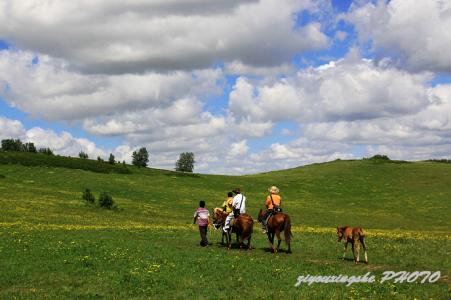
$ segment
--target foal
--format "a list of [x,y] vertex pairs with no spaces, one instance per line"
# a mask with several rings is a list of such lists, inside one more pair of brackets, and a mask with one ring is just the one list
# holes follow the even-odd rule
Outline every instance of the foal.
[[[365,236],[363,229],[360,227],[353,227],[346,226],[342,227],[337,227],[338,242],[341,242],[343,238],[345,245],[344,247],[343,260],[346,254],[348,243],[351,243],[355,263],[356,265],[359,261],[360,243],[363,247],[365,256],[365,263],[368,264],[368,260],[365,242],[364,240]],[[355,254],[357,249],[357,255]]]

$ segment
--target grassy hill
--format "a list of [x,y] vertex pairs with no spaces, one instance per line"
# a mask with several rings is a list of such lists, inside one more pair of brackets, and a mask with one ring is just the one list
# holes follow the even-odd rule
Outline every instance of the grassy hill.
[[[246,176],[188,175],[169,171],[119,166],[123,171],[95,172],[97,162],[76,159],[68,166],[50,163],[22,163],[36,160],[36,154],[0,154],[0,298],[204,298],[228,298],[235,293],[250,298],[401,298],[445,298],[449,295],[450,279],[450,264],[451,164],[432,162],[404,163],[378,160],[338,161],[286,170]],[[216,244],[205,249],[198,246],[199,239],[196,226],[192,225],[192,215],[200,200],[206,200],[209,209],[221,204],[228,190],[240,186],[247,197],[248,212],[254,217],[263,206],[267,188],[276,184],[281,190],[284,209],[292,217],[294,236],[293,255],[268,253],[266,237],[255,226],[252,251],[227,250]],[[394,283],[357,284],[347,287],[341,284],[317,284],[294,287],[297,277],[303,275],[361,275],[370,272],[380,278],[382,271],[442,271],[441,279],[435,284]],[[358,225],[367,229],[370,265],[355,265],[350,261],[341,261],[342,245],[337,243],[334,228],[339,225]],[[112,196],[119,209],[106,210],[90,205],[80,199],[83,188],[90,188],[96,196],[105,190]],[[220,240],[220,232],[211,232],[209,238],[215,243]],[[13,155],[25,155],[22,159]]]

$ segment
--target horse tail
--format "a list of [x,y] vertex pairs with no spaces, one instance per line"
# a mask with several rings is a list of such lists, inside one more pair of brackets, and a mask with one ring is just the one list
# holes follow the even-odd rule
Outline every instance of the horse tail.
[[360,235],[359,239],[363,246],[366,251],[365,237],[366,237],[364,230],[362,229],[364,228],[360,228],[360,230],[359,235]]
[[360,237],[363,239],[365,238],[365,233],[363,229],[364,228],[358,228],[360,229],[359,232]]
[[286,243],[290,243],[293,236],[291,230],[291,220],[289,216],[287,214],[285,218],[284,230],[284,234]]

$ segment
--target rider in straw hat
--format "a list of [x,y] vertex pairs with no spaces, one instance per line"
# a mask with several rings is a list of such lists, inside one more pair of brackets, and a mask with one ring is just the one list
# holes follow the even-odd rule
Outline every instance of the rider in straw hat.
[[267,223],[271,215],[282,211],[281,207],[281,198],[279,195],[279,190],[276,186],[272,186],[268,189],[269,193],[269,194],[266,199],[265,206],[266,204],[267,210],[266,216],[264,219],[262,223],[262,227],[263,233],[266,233],[267,229]]

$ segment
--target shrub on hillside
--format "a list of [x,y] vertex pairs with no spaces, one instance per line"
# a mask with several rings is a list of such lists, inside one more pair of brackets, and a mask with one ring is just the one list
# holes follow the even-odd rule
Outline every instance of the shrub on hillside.
[[95,201],[95,196],[91,193],[90,189],[86,188],[83,192],[82,198],[86,201],[92,203],[96,202]]
[[102,192],[99,197],[99,206],[103,208],[109,209],[113,208],[114,202],[112,198],[108,193],[104,192]]

